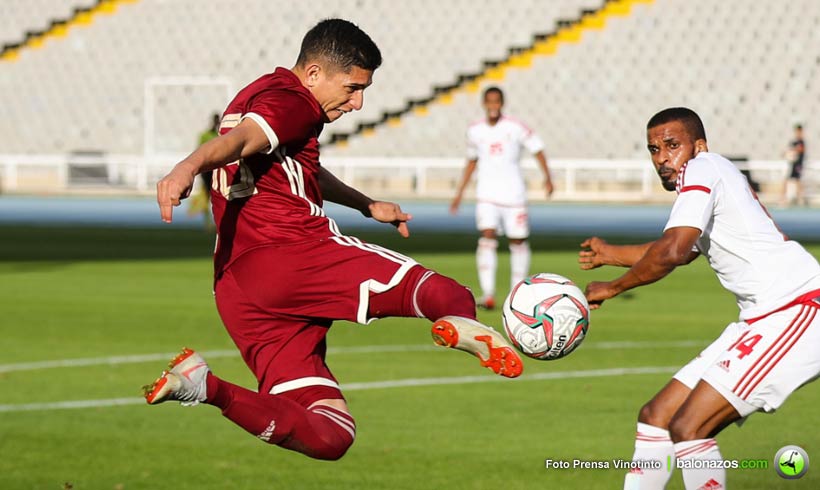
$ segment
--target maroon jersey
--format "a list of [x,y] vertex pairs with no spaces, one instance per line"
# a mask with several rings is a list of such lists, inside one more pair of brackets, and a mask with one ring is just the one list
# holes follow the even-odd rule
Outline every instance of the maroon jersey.
[[326,217],[322,209],[322,198],[318,182],[318,174],[320,166],[318,137],[323,127],[323,112],[317,100],[291,71],[280,67],[271,74],[264,75],[240,91],[227,108],[223,115],[220,133],[225,134],[245,118],[253,119],[265,132],[271,144],[267,151],[245,158],[214,171],[211,191],[214,216],[218,234],[215,255],[215,271],[218,275],[239,256],[248,251],[261,246],[300,242],[339,234],[335,222]]

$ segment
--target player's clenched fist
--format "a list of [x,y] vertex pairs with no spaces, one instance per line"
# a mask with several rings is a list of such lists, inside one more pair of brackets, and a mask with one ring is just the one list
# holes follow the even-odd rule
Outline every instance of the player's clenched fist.
[[172,171],[157,183],[157,200],[160,210],[162,221],[170,223],[172,220],[172,210],[174,206],[179,206],[182,199],[185,199],[190,194],[196,173],[191,171],[187,166],[181,163],[174,167]]
[[617,293],[611,286],[611,282],[590,282],[586,287],[584,293],[591,310],[600,308],[602,302],[607,299],[614,297]]

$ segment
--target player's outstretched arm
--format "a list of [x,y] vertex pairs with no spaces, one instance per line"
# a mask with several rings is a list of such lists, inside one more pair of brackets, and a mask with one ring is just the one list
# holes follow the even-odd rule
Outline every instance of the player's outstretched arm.
[[326,169],[320,166],[318,179],[323,199],[360,211],[366,217],[370,217],[380,222],[393,224],[404,238],[409,237],[409,229],[406,224],[413,216],[403,212],[398,204],[384,201],[374,201],[359,191],[347,185]]
[[371,217],[369,207],[374,201],[359,191],[349,186],[340,180],[328,170],[324,167],[320,167],[318,175],[318,181],[323,199],[332,202],[360,211],[365,217]]
[[468,160],[463,172],[461,181],[458,186],[456,194],[453,199],[450,206],[450,213],[455,215],[458,211],[465,190],[477,166],[477,158]]
[[581,269],[586,270],[593,269],[605,265],[609,265],[625,267],[630,267],[644,256],[654,242],[632,245],[613,245],[598,237],[592,237],[583,241],[580,245],[582,249],[579,253],[578,261]]
[[592,310],[598,308],[603,301],[631,289],[658,281],[680,265],[688,264],[698,256],[698,252],[693,252],[694,244],[700,236],[701,230],[691,227],[675,227],[666,230],[661,238],[651,243],[645,253],[620,277],[610,282],[592,282],[587,285],[585,294]]
[[162,220],[171,223],[173,207],[180,205],[181,200],[189,196],[196,175],[204,171],[211,170],[259,152],[270,146],[270,142],[261,127],[249,119],[243,121],[226,134],[213,139],[202,145],[173,168],[170,173],[157,183],[157,200],[160,210]]

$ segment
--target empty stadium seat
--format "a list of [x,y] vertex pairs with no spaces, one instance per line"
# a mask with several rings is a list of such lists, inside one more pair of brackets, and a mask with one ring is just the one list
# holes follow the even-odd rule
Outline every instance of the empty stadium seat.
[[[325,128],[324,141],[334,132],[354,132],[361,123],[379,121],[383,113],[403,110],[409,101],[432,96],[435,88],[456,83],[460,74],[481,72],[485,60],[506,58],[510,48],[527,46],[536,34],[555,32],[561,19],[579,19],[583,11],[603,7],[603,0],[520,0],[513,3],[493,0],[477,3],[469,0],[388,2],[377,0],[319,0],[308,5],[280,0],[145,0],[120,4],[115,14],[96,17],[90,25],[69,27],[66,37],[47,39],[41,48],[21,50],[18,60],[3,62],[0,104],[11,120],[27,122],[4,130],[3,153],[58,153],[80,148],[126,153],[142,153],[146,80],[166,78],[153,89],[154,150],[188,152],[212,113],[225,107],[226,90],[234,91],[277,66],[292,66],[304,31],[322,18],[341,15],[358,23],[380,45],[385,59],[365,97],[365,108]],[[815,0],[749,2],[745,0],[659,0],[632,4],[629,15],[608,17],[603,29],[584,31],[579,43],[562,43],[554,55],[533,57],[531,66],[506,69],[501,80],[485,80],[482,86],[498,84],[508,92],[506,111],[526,121],[545,139],[549,155],[565,157],[632,157],[643,152],[643,123],[653,113],[666,105],[688,105],[702,113],[708,129],[729,151],[763,159],[780,157],[792,122],[807,121],[807,137],[820,139],[820,124],[808,124],[809,117],[820,112],[820,4]],[[448,104],[432,103],[423,115],[408,112],[397,127],[381,126],[373,136],[354,136],[345,147],[325,147],[329,155],[462,156],[464,132],[469,121],[481,116],[478,92],[460,88]],[[4,0],[1,7],[0,40],[19,41],[27,30],[45,28],[53,18],[70,16],[74,8],[92,5],[94,0]],[[211,78],[212,85],[174,85],[171,77]]]

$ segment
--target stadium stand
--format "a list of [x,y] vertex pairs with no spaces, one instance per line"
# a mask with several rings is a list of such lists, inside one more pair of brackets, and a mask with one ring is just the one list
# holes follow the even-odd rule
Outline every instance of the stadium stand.
[[[292,65],[304,29],[323,17],[349,14],[379,42],[385,55],[385,63],[377,74],[377,83],[368,93],[364,111],[340,122],[338,130],[353,130],[360,122],[406,106],[408,100],[424,96],[435,86],[453,84],[458,73],[481,70],[484,58],[503,55],[510,46],[529,43],[537,29],[550,29],[560,17],[601,2],[586,0],[561,0],[544,4],[533,1],[521,3],[527,7],[511,10],[508,22],[495,22],[495,13],[509,10],[504,1],[487,1],[480,10],[470,1],[439,2],[428,0],[396,3],[373,0],[323,1],[302,5],[282,1],[240,0],[146,0],[123,6],[117,15],[100,17],[87,27],[70,25],[65,39],[46,39],[47,49],[21,50],[16,60],[3,66],[9,71],[8,87],[0,102],[15,114],[33,115],[55,137],[43,142],[31,133],[15,128],[4,152],[59,152],[89,148],[130,153],[142,151],[144,81],[149,78],[186,76],[228,78],[236,89],[277,65]],[[158,118],[166,126],[157,126],[157,132],[172,140],[158,142],[157,147],[177,152],[191,147],[191,128],[198,128],[207,113],[224,105],[224,97],[216,98],[204,88],[168,85],[166,94],[158,94]],[[12,16],[27,9],[12,9]],[[59,80],[48,75],[60,72]],[[181,135],[168,134],[168,127]],[[451,28],[456,18],[459,29]],[[93,117],[74,117],[93,113]]]
[[[466,124],[480,116],[479,90],[494,83],[508,91],[507,111],[529,122],[546,139],[549,157],[561,159],[644,159],[642,128],[647,117],[662,106],[687,104],[703,115],[715,150],[765,162],[774,181],[781,177],[782,153],[794,121],[806,122],[806,141],[820,141],[820,125],[808,119],[820,111],[817,76],[820,69],[820,3],[814,0],[748,2],[743,0],[518,0],[448,1],[320,0],[307,4],[273,0],[6,0],[3,4],[0,106],[6,115],[0,154],[113,154],[134,156],[189,151],[211,112],[223,108],[229,94],[277,65],[292,65],[302,33],[322,17],[342,16],[358,22],[381,46],[385,60],[365,98],[365,108],[327,127],[323,136],[326,157],[341,162],[360,157],[399,158],[462,158]],[[635,172],[622,168],[619,179],[630,180]]]
[[56,23],[64,22],[74,17],[75,10],[87,10],[99,2],[95,0],[4,0],[0,5],[0,16],[5,20],[0,25],[0,47],[8,45],[16,46],[25,42],[27,38],[46,32]]
[[[612,158],[644,156],[643,127],[648,117],[662,107],[686,104],[701,113],[716,151],[731,154],[743,154],[755,159],[780,159],[793,122],[805,121],[820,109],[817,75],[820,70],[820,3],[807,0],[792,2],[767,1],[750,4],[741,0],[714,2],[706,0],[660,0],[654,3],[633,2],[631,16],[607,15],[604,29],[581,29],[582,42],[558,42],[553,55],[532,57],[532,65],[522,68],[511,66],[498,73],[481,77],[480,86],[497,83],[508,90],[507,111],[528,121],[546,139],[550,155],[577,158]],[[480,117],[478,85],[455,90],[449,100],[430,103],[429,108],[402,118],[402,124],[385,125],[370,133],[379,137],[353,137],[346,147],[333,150],[335,155],[390,155],[413,156],[458,155],[469,116]],[[820,124],[812,124],[810,140],[820,140]]]

